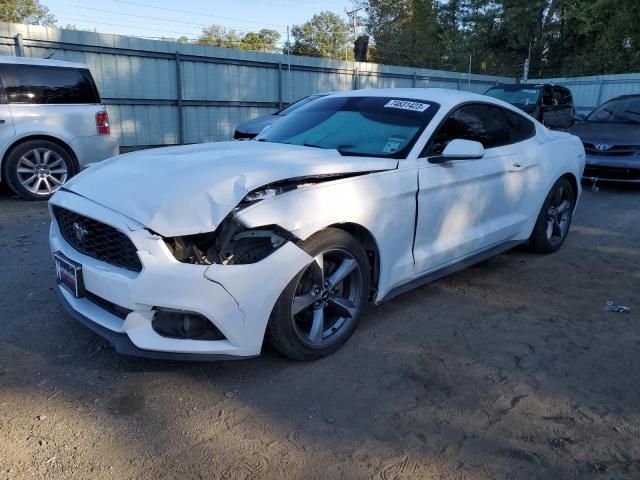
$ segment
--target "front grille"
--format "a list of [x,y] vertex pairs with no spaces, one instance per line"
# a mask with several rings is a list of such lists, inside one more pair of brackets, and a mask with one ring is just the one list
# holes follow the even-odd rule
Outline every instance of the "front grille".
[[86,255],[116,266],[136,272],[140,272],[142,268],[136,248],[127,236],[115,228],[98,221],[60,207],[54,206],[53,212],[62,235],[67,242],[78,251]]
[[583,176],[589,178],[594,178],[596,177],[603,180],[635,181],[634,182],[640,181],[640,169],[622,168],[614,168],[593,166],[587,165],[585,168]]
[[601,144],[584,143],[585,152],[591,155],[606,156],[631,156],[640,153],[640,145],[610,145],[608,149],[603,150],[599,150],[596,146]]

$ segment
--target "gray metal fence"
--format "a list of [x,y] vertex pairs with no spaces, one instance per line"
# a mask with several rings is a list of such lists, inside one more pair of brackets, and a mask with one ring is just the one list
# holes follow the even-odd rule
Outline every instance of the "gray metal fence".
[[460,73],[292,56],[290,66],[286,55],[242,51],[190,44],[182,44],[106,34],[14,24],[0,23],[0,55],[14,55],[18,47],[25,56],[81,62],[89,65],[111,118],[112,130],[125,148],[225,140],[231,138],[236,123],[259,115],[269,113],[298,98],[317,92],[373,87],[442,87],[482,92],[498,82],[514,82],[508,78]]

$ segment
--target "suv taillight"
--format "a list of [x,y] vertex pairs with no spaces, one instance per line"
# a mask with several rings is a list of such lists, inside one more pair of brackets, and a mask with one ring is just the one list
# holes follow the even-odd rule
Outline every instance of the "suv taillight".
[[110,128],[109,117],[107,112],[98,112],[96,115],[96,123],[98,134],[103,135],[110,135]]

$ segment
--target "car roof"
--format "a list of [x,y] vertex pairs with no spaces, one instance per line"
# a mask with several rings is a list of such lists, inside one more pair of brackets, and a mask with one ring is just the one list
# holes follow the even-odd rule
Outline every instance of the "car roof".
[[388,97],[430,101],[440,104],[444,108],[449,109],[459,104],[469,102],[476,102],[489,103],[508,108],[511,110],[517,111],[512,105],[497,99],[484,95],[471,92],[451,89],[439,88],[385,88],[381,89],[362,89],[335,93],[333,96],[345,96],[349,97],[362,96],[371,96]]
[[624,95],[618,96],[610,99],[603,103],[607,103],[613,100],[623,100],[640,98],[640,94],[628,94]]
[[28,65],[49,66],[55,67],[78,68],[88,69],[88,68],[85,64],[58,60],[25,57],[5,56],[0,56],[0,64]]

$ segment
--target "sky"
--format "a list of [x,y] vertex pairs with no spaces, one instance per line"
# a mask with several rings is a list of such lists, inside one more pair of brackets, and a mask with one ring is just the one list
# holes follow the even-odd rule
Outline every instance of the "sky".
[[75,25],[79,29],[86,29],[99,32],[155,38],[162,37],[176,38],[184,35],[191,39],[197,38],[204,27],[213,24],[219,24],[242,33],[268,28],[279,31],[282,36],[280,44],[285,41],[287,25],[301,24],[323,10],[330,10],[346,18],[345,9],[353,8],[350,0],[334,0],[324,1],[302,0],[182,0],[178,2],[174,0],[40,0],[41,4],[47,6],[56,19],[59,26],[64,28],[67,24]]

